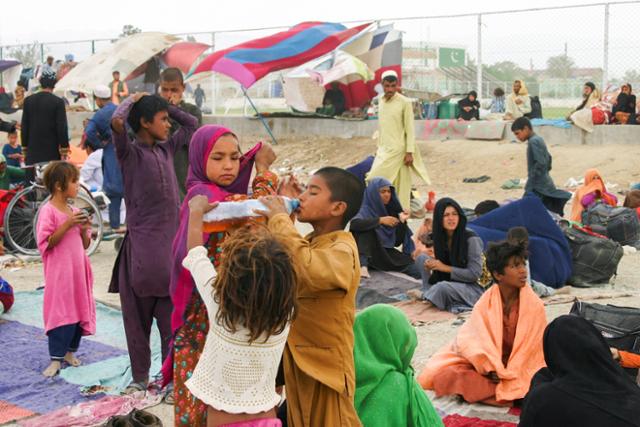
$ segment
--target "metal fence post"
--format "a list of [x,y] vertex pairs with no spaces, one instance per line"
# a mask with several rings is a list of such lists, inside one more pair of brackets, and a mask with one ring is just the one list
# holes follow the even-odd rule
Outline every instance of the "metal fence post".
[[95,54],[95,40],[91,40],[91,51],[92,55]]
[[44,51],[44,44],[42,43],[40,43],[40,51],[41,63],[43,63],[45,62]]
[[481,100],[483,96],[483,90],[482,85],[483,81],[482,70],[482,15],[478,13],[477,20],[477,73],[477,90]]
[[[217,77],[216,73],[212,73],[211,76],[212,88],[211,92],[209,96],[209,101],[211,108],[211,114],[214,115],[216,114],[217,102]],[[211,53],[215,52],[216,37],[216,33],[212,31],[211,36]]]
[[603,63],[602,88],[603,92],[605,90],[608,83],[609,59],[609,32],[610,10],[610,4],[606,3],[604,6],[604,42]]

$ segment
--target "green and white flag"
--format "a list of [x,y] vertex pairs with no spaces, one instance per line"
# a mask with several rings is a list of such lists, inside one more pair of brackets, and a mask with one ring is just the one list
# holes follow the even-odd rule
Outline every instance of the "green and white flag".
[[466,54],[465,49],[455,48],[439,48],[439,68],[454,67],[461,67],[465,65],[465,60]]

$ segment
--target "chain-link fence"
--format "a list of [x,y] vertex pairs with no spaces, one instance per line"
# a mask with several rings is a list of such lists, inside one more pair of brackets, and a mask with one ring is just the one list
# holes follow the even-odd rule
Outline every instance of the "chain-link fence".
[[[514,79],[524,79],[530,94],[540,96],[546,117],[561,116],[564,111],[579,103],[584,82],[592,81],[602,89],[627,82],[640,88],[640,42],[635,35],[635,24],[640,17],[640,1],[622,2],[447,16],[391,19],[386,17],[378,21],[381,25],[392,24],[403,33],[403,87],[445,95],[476,90],[484,100],[490,99],[495,88],[502,87],[509,94]],[[240,113],[247,108],[238,84],[223,75],[206,76],[207,106],[217,113]],[[78,62],[108,46],[112,40],[86,40],[73,42],[42,43],[31,46],[37,61],[42,63],[48,55],[61,59],[70,52]],[[206,43],[212,46],[209,52],[222,49],[279,31],[284,28],[261,29],[178,34],[185,39]],[[286,107],[283,97],[281,81],[287,69],[267,76],[251,88],[250,94],[262,108],[273,110]],[[26,46],[2,46],[0,50],[0,60],[24,50]],[[350,22],[344,25],[351,26],[358,23]]]

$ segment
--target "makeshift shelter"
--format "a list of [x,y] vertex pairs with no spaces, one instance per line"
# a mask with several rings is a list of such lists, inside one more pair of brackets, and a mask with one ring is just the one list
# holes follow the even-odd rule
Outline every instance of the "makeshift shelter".
[[68,91],[81,92],[87,94],[91,93],[97,84],[108,84],[112,79],[112,72],[116,70],[120,71],[122,77],[125,78],[150,59],[176,44],[181,40],[173,35],[156,32],[144,32],[120,39],[107,48],[93,55],[79,64],[65,75],[56,85],[55,92],[59,94],[64,94]]
[[327,67],[326,63],[314,61],[304,64],[287,74],[284,78],[285,97],[289,105],[298,110],[306,112],[312,112],[322,104],[322,96],[328,84],[334,81],[339,81],[344,94],[347,108],[361,107],[367,103],[376,96],[375,85],[380,82],[382,73],[389,69],[395,70],[401,80],[402,46],[402,32],[393,29],[392,24],[380,27],[376,24],[372,24],[346,41],[336,48],[333,58],[337,59],[344,58],[345,54],[362,62],[374,75],[361,78],[327,80],[334,74],[339,75],[344,72],[344,60],[336,60],[325,73],[328,78],[320,82],[314,76],[313,71],[321,71],[316,67]]
[[275,142],[273,135],[255,106],[245,91],[268,73],[297,66],[328,53],[366,28],[369,24],[362,25],[348,29],[341,24],[317,22],[304,22],[293,27],[288,30],[240,44],[214,53],[205,58],[195,69],[194,74],[214,71],[227,75],[239,83],[247,99],[262,121],[267,131]]
[[[368,66],[361,60],[341,50],[337,50],[333,52],[299,67],[286,75],[285,80],[285,96],[288,105],[297,110],[306,112],[313,111],[322,105],[326,85],[336,82],[340,84],[342,91],[349,95],[348,85],[360,81],[367,82],[373,78],[374,74]],[[350,106],[355,104],[350,97],[345,96],[345,105]]]
[[13,92],[20,77],[20,74],[22,70],[22,65],[20,61],[14,60],[0,60],[0,72],[1,86],[5,88],[9,92]]

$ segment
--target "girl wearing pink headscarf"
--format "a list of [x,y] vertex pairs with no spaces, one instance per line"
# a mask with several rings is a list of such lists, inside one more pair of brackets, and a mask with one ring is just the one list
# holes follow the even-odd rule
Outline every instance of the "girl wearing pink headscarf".
[[[204,346],[209,327],[209,320],[206,307],[196,288],[189,272],[181,264],[187,253],[187,232],[189,213],[188,201],[197,195],[206,195],[210,203],[247,198],[248,188],[254,163],[256,170],[256,176],[253,181],[253,198],[276,193],[278,176],[268,170],[275,159],[275,154],[269,145],[259,143],[243,156],[237,138],[228,128],[212,125],[204,125],[194,134],[189,149],[189,169],[186,185],[188,192],[180,211],[180,225],[173,244],[173,263],[170,292],[174,307],[171,322],[174,335],[173,350],[163,365],[163,383],[174,382],[175,425],[206,426],[206,405],[191,394],[185,384],[195,368]],[[221,251],[220,247],[226,236],[226,232],[203,234],[203,244],[208,249],[209,257],[217,268]]]

